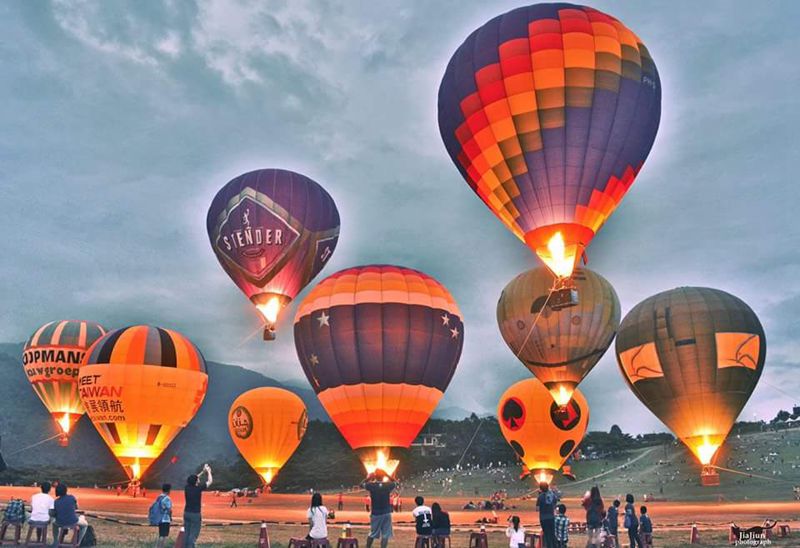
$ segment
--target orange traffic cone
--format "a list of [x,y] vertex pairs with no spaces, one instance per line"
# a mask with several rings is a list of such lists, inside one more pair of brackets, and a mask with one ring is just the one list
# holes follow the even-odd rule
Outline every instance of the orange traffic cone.
[[262,522],[261,526],[260,531],[258,546],[260,548],[270,548],[270,544],[266,522]]
[[175,543],[174,548],[184,548],[185,540],[185,530],[183,526],[181,526]]
[[691,532],[690,537],[690,544],[699,544],[699,541],[700,542],[698,529],[696,524],[692,524]]

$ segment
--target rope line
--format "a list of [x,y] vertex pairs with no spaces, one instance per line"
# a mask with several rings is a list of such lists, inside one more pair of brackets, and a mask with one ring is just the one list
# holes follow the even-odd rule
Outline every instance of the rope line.
[[45,439],[39,441],[35,443],[13,452],[5,456],[11,457],[29,449],[36,447],[42,444],[60,437],[63,435],[60,433]]

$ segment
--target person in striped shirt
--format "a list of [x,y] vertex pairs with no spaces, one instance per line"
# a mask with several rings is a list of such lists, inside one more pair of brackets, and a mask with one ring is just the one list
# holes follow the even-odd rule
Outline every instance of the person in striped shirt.
[[558,511],[555,517],[555,530],[556,546],[559,548],[567,548],[569,537],[569,519],[566,515],[566,506],[562,503],[557,506]]

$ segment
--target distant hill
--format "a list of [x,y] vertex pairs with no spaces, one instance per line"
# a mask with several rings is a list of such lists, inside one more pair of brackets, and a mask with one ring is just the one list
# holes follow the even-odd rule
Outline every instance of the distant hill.
[[[74,477],[85,483],[84,474],[93,482],[106,483],[123,480],[124,474],[87,418],[82,418],[74,431],[69,448],[61,448],[54,439],[29,449],[24,449],[57,433],[49,415],[30,387],[24,374],[20,359],[22,344],[0,344],[0,403],[0,434],[2,441],[0,448],[10,469],[0,479],[13,480],[14,474],[26,470],[45,470],[49,477]],[[225,461],[236,458],[238,454],[229,436],[227,428],[227,413],[234,399],[244,391],[261,386],[284,386],[278,381],[242,367],[208,362],[209,388],[203,405],[195,418],[167,449],[161,459],[151,467],[152,475],[158,475],[159,481],[166,480],[177,482],[206,461]],[[311,420],[324,421],[330,420],[312,390],[294,386],[290,389],[304,400]],[[174,465],[169,463],[174,455],[179,459]],[[85,472],[77,475],[76,470]]]

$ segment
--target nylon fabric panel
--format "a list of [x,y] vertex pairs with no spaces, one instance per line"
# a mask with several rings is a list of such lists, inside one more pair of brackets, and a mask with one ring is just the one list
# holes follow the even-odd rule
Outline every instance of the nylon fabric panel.
[[[227,183],[216,195],[208,211],[207,226],[210,243],[222,267],[247,297],[253,299],[262,293],[274,293],[293,298],[314,278],[327,262],[335,249],[338,239],[340,221],[338,211],[332,198],[319,184],[307,177],[287,170],[263,169],[243,174]],[[248,241],[243,247],[224,239],[248,231],[252,240],[253,230],[261,230],[261,241]],[[269,244],[266,240],[267,229],[273,237],[281,229],[283,238],[279,244],[274,238]]]
[[[518,382],[507,389],[499,400],[497,411],[498,421],[501,432],[506,440],[514,449],[521,461],[530,471],[543,470],[557,471],[580,443],[587,431],[589,419],[589,407],[582,393],[577,390],[573,393],[573,397],[561,415],[548,390],[540,381],[532,378]],[[574,442],[568,453],[562,450],[567,442]]]
[[[149,365],[116,363],[111,365],[84,365],[80,370],[81,398],[88,415],[94,424],[107,423],[115,424],[121,442],[116,444],[112,438],[105,438],[113,454],[125,465],[130,463],[122,458],[142,459],[142,475],[146,469],[145,461],[156,459],[177,434],[193,417],[204,399],[207,387],[207,375],[198,371]],[[160,425],[161,428],[154,442],[148,444],[148,433],[151,425]]]
[[615,290],[605,278],[586,268],[575,270],[573,279],[579,294],[579,305],[556,311],[545,305],[555,279],[546,267],[538,267],[518,275],[504,289],[497,304],[497,320],[500,331],[509,348],[532,373],[550,389],[559,383],[573,388],[584,378],[605,353],[612,341],[620,321],[620,305]]
[[[734,296],[716,289],[687,287],[664,292],[647,299],[635,307],[623,320],[617,341],[617,353],[621,371],[632,390],[643,403],[695,452],[704,437],[719,446],[727,435],[756,385],[764,366],[766,345],[763,329],[757,317],[747,304]],[[650,368],[649,361],[657,361],[663,375],[640,379],[631,377],[623,359],[627,351],[649,344],[655,345],[655,352],[643,356],[637,366]],[[733,334],[742,339],[756,338],[757,342],[751,342],[740,356],[718,355],[717,343],[719,334]]]
[[307,415],[305,406],[300,398],[287,390],[269,387],[249,390],[236,398],[229,411],[228,424],[230,436],[242,456],[259,475],[269,483],[288,460],[299,445],[306,430],[307,422]]
[[379,447],[408,447],[424,426],[444,393],[436,389],[417,385],[379,383],[337,387],[328,389],[318,394],[321,402],[343,436],[353,449]]
[[[615,208],[643,165],[655,138],[660,116],[660,84],[655,66],[641,41],[618,20],[591,8],[566,4],[548,4],[516,9],[493,19],[467,37],[449,62],[439,89],[439,127],[446,149],[467,183],[513,233],[535,250],[559,229],[563,231],[570,250],[586,246]],[[542,233],[536,231],[546,227],[553,227]]]

